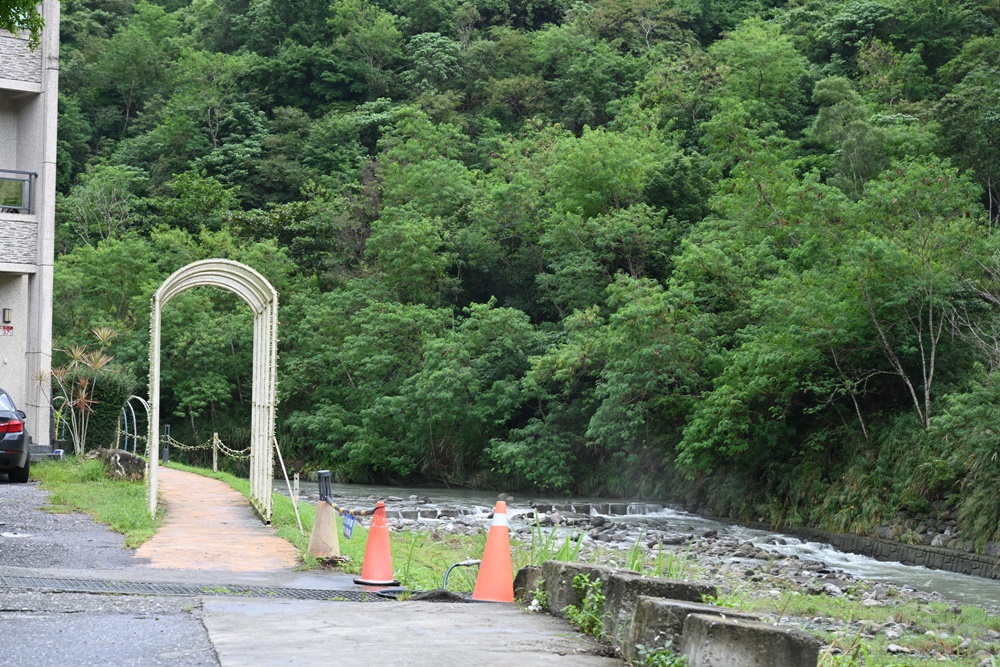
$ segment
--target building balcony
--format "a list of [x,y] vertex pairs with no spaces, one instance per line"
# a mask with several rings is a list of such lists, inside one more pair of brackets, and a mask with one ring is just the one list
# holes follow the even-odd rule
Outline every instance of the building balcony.
[[0,273],[34,273],[38,258],[38,217],[35,210],[34,193],[37,173],[14,170],[0,170]]

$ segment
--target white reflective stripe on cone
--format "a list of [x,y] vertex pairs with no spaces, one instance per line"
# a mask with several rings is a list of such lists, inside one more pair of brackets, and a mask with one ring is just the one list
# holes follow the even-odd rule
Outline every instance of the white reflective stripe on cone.
[[509,527],[506,513],[494,513],[493,520],[491,526],[498,526]]

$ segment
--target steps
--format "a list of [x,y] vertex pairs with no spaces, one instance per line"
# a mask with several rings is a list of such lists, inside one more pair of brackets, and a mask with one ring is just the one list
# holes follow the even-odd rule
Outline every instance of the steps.
[[36,444],[32,442],[29,446],[29,457],[31,461],[35,461],[43,459],[54,458],[63,458],[63,450],[59,449],[55,449],[50,445],[44,445]]

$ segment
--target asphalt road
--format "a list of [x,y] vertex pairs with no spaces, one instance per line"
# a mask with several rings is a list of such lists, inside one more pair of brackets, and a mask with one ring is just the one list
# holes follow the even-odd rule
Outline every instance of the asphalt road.
[[[91,594],[0,588],[0,665],[21,667],[168,666],[208,667],[220,665],[202,618],[202,598]],[[48,497],[35,483],[13,484],[0,480],[0,575],[68,576],[79,572],[91,577],[116,577],[139,564],[132,551],[124,547],[123,537],[79,513],[57,514],[41,511]]]

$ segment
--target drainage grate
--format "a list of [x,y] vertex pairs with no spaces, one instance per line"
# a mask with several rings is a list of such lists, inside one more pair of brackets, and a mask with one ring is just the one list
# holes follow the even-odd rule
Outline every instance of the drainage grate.
[[0,576],[0,589],[34,589],[63,592],[182,596],[243,596],[248,597],[361,602],[391,601],[391,597],[377,593],[357,590],[328,590],[230,585],[217,586],[177,583],[144,582]]

